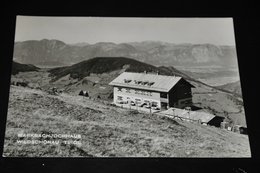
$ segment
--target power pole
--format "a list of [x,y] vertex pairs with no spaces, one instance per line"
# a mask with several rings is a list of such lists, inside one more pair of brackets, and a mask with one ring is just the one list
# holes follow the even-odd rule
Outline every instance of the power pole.
[[191,121],[190,114],[190,108],[188,111],[189,117],[190,122]]
[[[176,111],[173,107],[173,115],[175,119],[176,116]],[[178,118],[178,115],[177,116]]]
[[190,115],[190,113],[191,107],[185,107],[185,110],[188,110],[189,120],[191,120]]

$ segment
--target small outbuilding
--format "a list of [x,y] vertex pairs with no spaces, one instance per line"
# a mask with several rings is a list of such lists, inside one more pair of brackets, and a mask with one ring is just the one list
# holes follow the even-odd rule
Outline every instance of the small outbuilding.
[[159,113],[164,114],[166,115],[176,117],[174,118],[179,119],[185,121],[196,121],[200,123],[200,124],[214,126],[219,127],[221,126],[221,122],[226,118],[218,116],[209,113],[203,112],[193,111],[182,109],[175,108],[171,108],[169,109],[161,112]]
[[242,134],[248,134],[247,129],[248,128],[240,125],[235,125],[234,128],[234,132],[236,132]]

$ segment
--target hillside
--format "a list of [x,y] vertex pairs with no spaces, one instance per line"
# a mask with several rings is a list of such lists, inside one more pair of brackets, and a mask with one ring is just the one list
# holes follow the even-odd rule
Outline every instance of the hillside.
[[120,70],[124,67],[126,67],[125,71],[132,72],[145,72],[143,71],[157,73],[164,75],[177,75],[182,76],[186,78],[188,78],[188,76],[187,76],[173,67],[156,67],[133,59],[122,57],[96,57],[98,58],[94,58],[66,67],[61,67],[52,69],[49,71],[52,77],[54,77],[54,81],[63,77],[67,75],[75,79],[79,79],[80,80],[87,76],[88,76],[92,73],[97,74],[108,73],[116,70]]
[[174,66],[178,65],[187,66],[216,65],[227,66],[237,64],[236,50],[234,46],[218,46],[210,44],[177,44],[154,41],[150,41],[126,43],[117,44],[109,42],[101,42],[94,44],[76,44],[70,45],[58,40],[50,40],[44,39],[39,41],[33,40],[21,42],[16,42],[14,46],[14,60],[21,63],[31,63],[37,65],[52,65],[52,63],[64,65],[69,64],[76,63],[96,57],[125,57],[130,58],[154,65],[166,66]]
[[[71,95],[63,93],[58,96],[50,95],[43,91],[15,86],[11,86],[10,91],[6,129],[3,156],[8,157],[223,157],[251,157],[248,136],[213,127],[200,125],[192,123],[173,120],[167,118],[156,114],[151,115],[144,113],[107,105],[102,102],[91,100],[85,97]],[[58,138],[54,136],[58,134],[81,136],[78,138]],[[35,136],[19,136],[17,134],[36,134]],[[25,143],[23,142],[33,141],[38,143]],[[53,143],[48,143],[48,141],[53,141]],[[43,135],[40,137],[36,135]]]
[[17,73],[22,72],[35,71],[39,70],[39,68],[33,65],[29,64],[21,64],[14,61],[13,60],[12,66],[12,70],[11,74],[14,75],[19,74]]
[[236,81],[238,82],[229,83],[224,85],[218,86],[215,88],[222,89],[235,93],[240,95],[241,97],[242,95],[241,86],[240,81]]

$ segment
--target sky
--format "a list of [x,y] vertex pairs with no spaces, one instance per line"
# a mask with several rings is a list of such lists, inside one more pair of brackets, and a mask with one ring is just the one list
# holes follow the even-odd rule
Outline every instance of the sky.
[[48,39],[55,39],[60,40],[68,44],[83,42],[94,44],[100,42],[112,42],[117,44],[120,43],[130,42],[153,41],[159,41],[171,43],[183,43],[204,44],[208,43],[218,45],[235,45],[234,31],[232,18],[128,18],[98,17],[47,17],[25,16],[17,16],[16,23],[15,41],[37,40]]

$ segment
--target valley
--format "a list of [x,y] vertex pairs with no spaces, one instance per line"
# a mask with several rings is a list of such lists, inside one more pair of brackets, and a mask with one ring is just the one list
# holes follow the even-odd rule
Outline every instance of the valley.
[[183,66],[175,66],[175,68],[179,70],[193,78],[207,84],[211,86],[219,86],[224,85],[230,83],[239,81],[239,72],[237,68],[235,67],[228,67],[230,68],[219,66],[214,66],[210,65],[208,66],[195,66],[191,67]]

